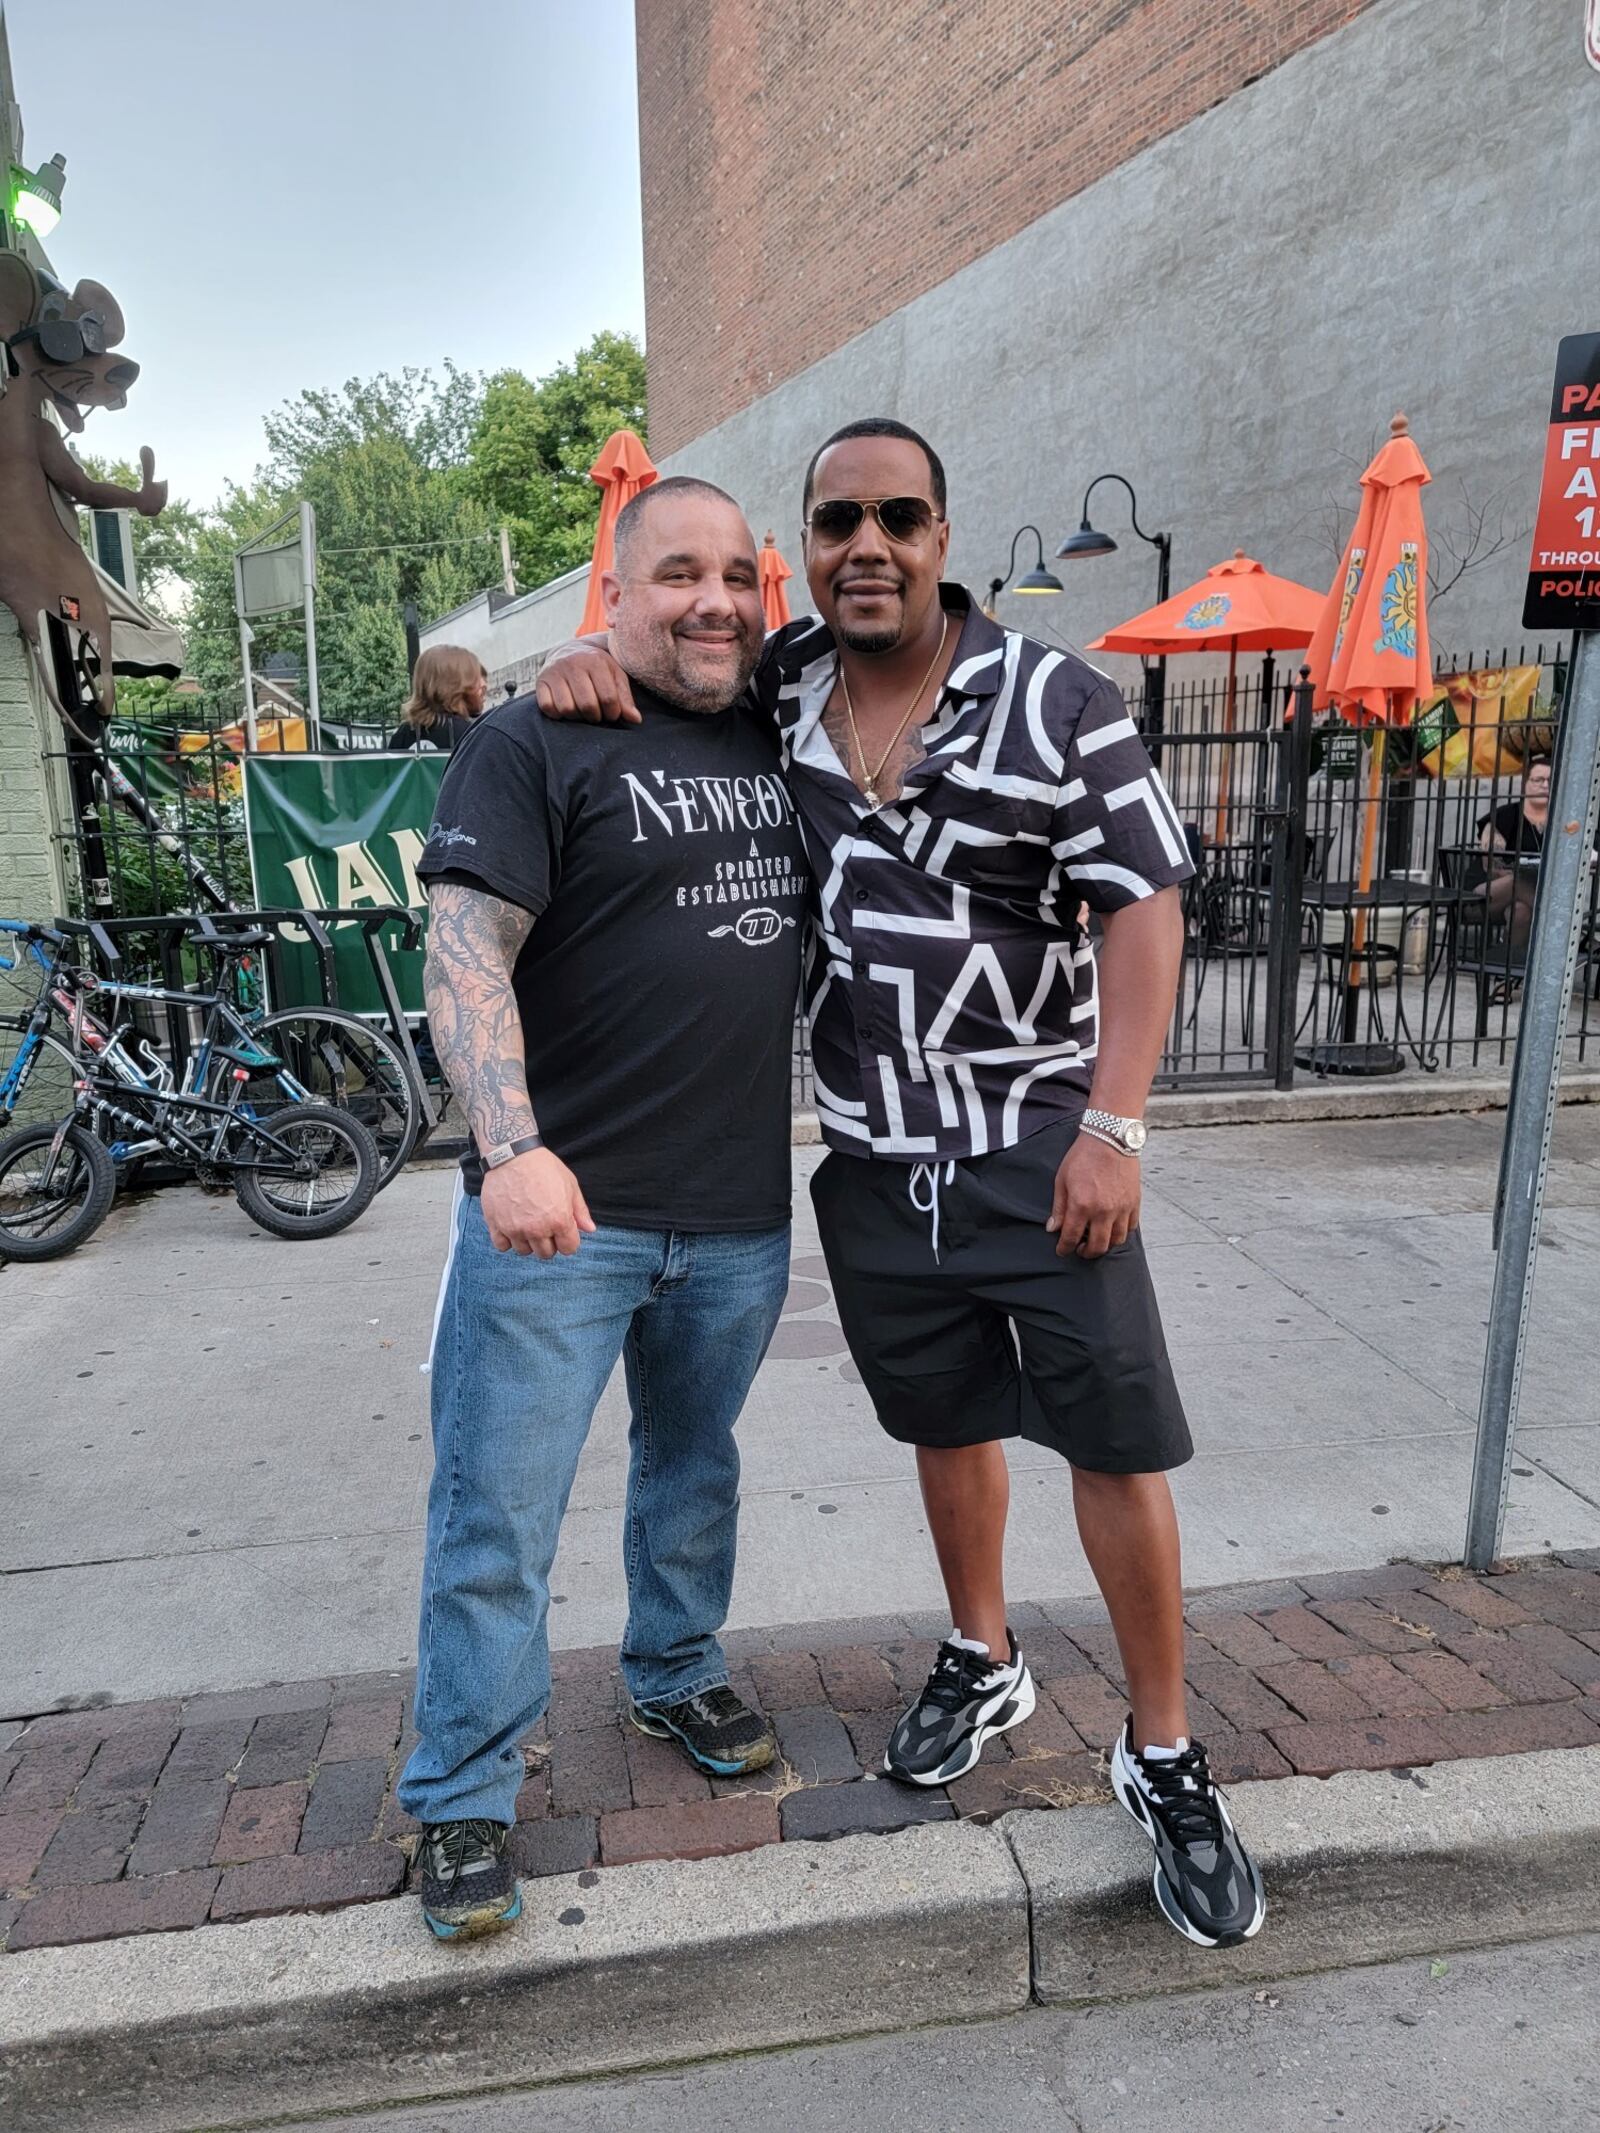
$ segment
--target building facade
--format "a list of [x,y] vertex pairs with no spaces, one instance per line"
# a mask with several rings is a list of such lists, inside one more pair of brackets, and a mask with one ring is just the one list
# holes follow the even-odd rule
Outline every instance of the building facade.
[[[1142,526],[1173,534],[1175,588],[1240,547],[1310,585],[1331,583],[1363,464],[1403,409],[1435,477],[1427,499],[1436,578],[1435,645],[1464,654],[1515,643],[1556,339],[1593,325],[1593,234],[1582,211],[1600,133],[1600,76],[1585,62],[1582,0],[1142,0],[1091,0],[1071,11],[1032,0],[912,0],[868,15],[807,0],[775,12],[718,0],[653,0],[637,9],[651,444],[663,472],[693,472],[727,485],[798,563],[801,474],[820,438],[854,416],[891,413],[931,436],[951,476],[952,568],[980,588],[1002,571],[1015,529],[1037,523],[1048,555],[1077,523],[1088,480],[1110,470],[1134,484]],[[1064,598],[1000,603],[1001,616],[1079,643],[1154,599],[1155,554],[1131,534],[1126,495],[1104,487],[1090,515],[1121,544],[1115,556],[1062,567]]]

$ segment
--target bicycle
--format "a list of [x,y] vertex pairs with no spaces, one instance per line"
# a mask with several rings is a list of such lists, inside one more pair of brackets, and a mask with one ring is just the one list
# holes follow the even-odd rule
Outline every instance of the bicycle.
[[18,945],[9,958],[0,947],[0,976],[16,973],[29,963],[38,966],[33,994],[22,1011],[0,1014],[0,1030],[20,1032],[22,1040],[0,1078],[0,1127],[12,1126],[25,1105],[35,1116],[23,1122],[56,1121],[72,1110],[79,1070],[73,1050],[52,1032],[56,1009],[70,1014],[71,1000],[62,987],[70,960],[69,943],[54,929],[23,921],[0,920],[0,937],[11,936]]
[[[393,1038],[359,1015],[326,1004],[268,1010],[261,1003],[240,1010],[244,1024],[306,1095],[351,1111],[368,1129],[379,1146],[382,1190],[428,1136],[434,1122],[416,1069]],[[326,987],[332,948],[323,924],[329,912],[278,913],[198,914],[190,921],[197,944],[221,956],[226,942],[242,938],[222,929],[262,919],[293,923],[309,935],[323,968]],[[379,911],[359,914],[364,931],[399,920],[415,936],[416,922],[409,913]],[[253,927],[251,946],[235,957],[234,994],[236,1000],[252,949],[271,942],[265,927]],[[252,1103],[266,1100],[270,1092],[252,1083],[245,1094]]]
[[[112,1128],[124,1162],[162,1151],[193,1170],[205,1186],[232,1190],[247,1215],[268,1232],[289,1239],[330,1237],[360,1217],[377,1190],[380,1161],[374,1139],[353,1115],[302,1095],[263,1115],[245,1101],[246,1084],[279,1064],[256,1043],[220,988],[212,994],[110,981],[66,963],[59,933],[50,960],[50,1002],[70,1002],[76,1082],[73,1113],[57,1124],[25,1128],[0,1140],[0,1257],[34,1261],[60,1256],[88,1238],[104,1219],[115,1195],[116,1166],[104,1141]],[[129,1047],[136,1034],[119,1014],[130,997],[203,1007],[206,1021],[180,1086],[152,1047],[141,1060]],[[88,996],[108,992],[115,1001],[110,1029],[88,1012]],[[265,936],[239,935],[228,942],[229,953],[246,953]],[[42,1046],[47,1031],[36,1026],[29,1032]]]
[[[261,1054],[244,1092],[244,1103],[255,1111],[289,1100],[319,1100],[350,1111],[374,1136],[380,1155],[380,1191],[431,1132],[433,1120],[419,1077],[394,1038],[359,1016],[330,1005],[269,1010],[261,1003],[240,1007],[255,952],[272,939],[262,927],[223,932],[207,913],[133,920],[59,920],[54,928],[0,920],[0,932],[20,937],[19,957],[9,961],[0,952],[0,973],[13,970],[25,949],[41,967],[38,996],[21,1016],[0,1015],[0,1028],[22,1029],[25,1039],[0,1081],[0,1125],[14,1118],[31,1081],[36,1115],[55,1118],[70,1108],[73,1055],[50,1031],[49,997],[54,986],[54,1007],[71,1011],[51,962],[68,954],[67,934],[85,938],[114,976],[122,960],[112,935],[188,937],[217,956],[231,993],[230,1006],[258,1042]],[[208,996],[177,985],[157,989],[121,984],[124,995],[203,1010]],[[282,924],[291,918],[310,936],[327,971],[332,945],[317,913],[266,913]],[[123,1040],[146,1075],[161,1079],[160,1052],[150,1039],[131,1029]],[[108,1145],[126,1180],[138,1166],[114,1133]],[[361,924],[392,923],[397,918],[416,931],[410,914],[362,913]],[[91,1046],[109,1036],[90,1016],[83,1027]],[[223,927],[242,922],[253,914],[221,914]]]

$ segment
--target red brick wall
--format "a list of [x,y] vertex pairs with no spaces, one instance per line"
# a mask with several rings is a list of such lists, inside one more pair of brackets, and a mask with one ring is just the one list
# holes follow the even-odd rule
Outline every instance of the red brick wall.
[[1016,233],[1045,212],[1362,11],[1372,0],[877,0],[784,0],[636,0],[651,443],[658,456],[673,451]]

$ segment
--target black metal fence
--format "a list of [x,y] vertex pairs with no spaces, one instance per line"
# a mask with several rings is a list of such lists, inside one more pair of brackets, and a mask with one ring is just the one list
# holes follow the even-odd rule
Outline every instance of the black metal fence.
[[[1358,731],[1333,716],[1296,716],[1297,684],[1269,674],[1234,687],[1217,680],[1172,692],[1158,752],[1197,870],[1185,893],[1187,946],[1181,993],[1160,1076],[1164,1085],[1259,1078],[1287,1088],[1297,1073],[1348,1074],[1506,1068],[1513,1049],[1543,841],[1534,804],[1523,813],[1525,769],[1547,763],[1559,740],[1565,652],[1538,645],[1451,661],[1437,670],[1443,690],[1412,729]],[[1600,879],[1593,874],[1567,1051],[1582,1060],[1596,1035],[1600,945],[1595,906]]]
[[[1528,928],[1537,891],[1539,851],[1520,811],[1524,768],[1558,744],[1566,667],[1563,649],[1541,645],[1452,660],[1438,670],[1448,692],[1415,728],[1375,738],[1330,717],[1295,715],[1298,683],[1286,667],[1250,660],[1237,675],[1187,682],[1170,666],[1162,733],[1150,737],[1196,868],[1183,893],[1186,945],[1179,996],[1158,1079],[1166,1087],[1255,1081],[1289,1087],[1297,1075],[1506,1068],[1516,1037]],[[65,744],[58,763],[72,800],[64,833],[78,916],[123,917],[253,904],[244,826],[240,729],[199,705],[187,730],[119,727],[103,756]],[[1600,1033],[1600,877],[1593,875],[1567,1054],[1582,1060]],[[325,747],[370,749],[380,730],[326,726]],[[795,1038],[796,1104],[810,1102],[810,1063],[803,1025]],[[1143,720],[1144,691],[1132,689],[1128,709]]]

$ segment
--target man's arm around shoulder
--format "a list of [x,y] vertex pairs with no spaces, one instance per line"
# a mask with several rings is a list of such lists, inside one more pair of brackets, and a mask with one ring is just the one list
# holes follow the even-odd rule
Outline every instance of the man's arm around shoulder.
[[[532,914],[513,902],[456,882],[435,882],[429,889],[429,932],[423,984],[432,1042],[452,1089],[465,1110],[480,1152],[538,1134],[527,1086],[523,1032],[513,985],[515,964],[535,922]],[[539,1147],[485,1170],[480,1203],[494,1248],[547,1259],[577,1252],[582,1236],[596,1228],[574,1173],[548,1148]]]

